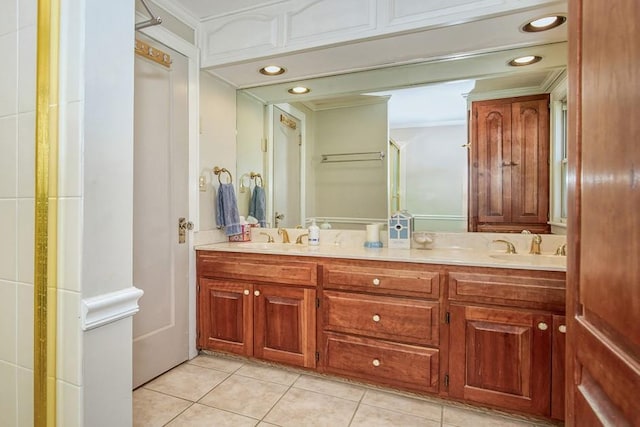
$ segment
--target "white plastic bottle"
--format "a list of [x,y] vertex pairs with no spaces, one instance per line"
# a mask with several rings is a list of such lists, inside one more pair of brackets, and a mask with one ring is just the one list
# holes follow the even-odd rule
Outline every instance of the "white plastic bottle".
[[320,230],[316,223],[316,221],[314,217],[311,224],[308,229],[308,244],[311,246],[318,246],[320,242]]

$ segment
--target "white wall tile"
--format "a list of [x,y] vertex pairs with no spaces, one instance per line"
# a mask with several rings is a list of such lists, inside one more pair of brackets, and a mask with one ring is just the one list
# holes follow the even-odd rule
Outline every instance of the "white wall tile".
[[35,112],[29,112],[18,115],[18,161],[17,184],[17,191],[18,197],[29,197],[33,198],[35,193]]
[[82,135],[81,122],[82,124],[82,102],[73,102],[60,106],[60,119],[59,164],[59,197],[76,197],[81,196],[82,180],[82,151],[81,147]]
[[0,381],[0,412],[2,425],[11,426],[15,426],[17,423],[16,405],[17,373],[17,368],[13,365],[0,361],[0,377],[3,381]]
[[36,85],[36,25],[21,28],[18,33],[18,112],[22,112],[35,111]]
[[34,332],[34,285],[18,283],[17,286],[17,364],[21,367],[28,369],[33,369],[33,358],[34,344],[33,340]]
[[13,32],[0,36],[0,50],[3,56],[3,64],[0,68],[0,117],[15,114],[17,111],[17,63],[18,59],[17,46],[17,33]]
[[82,200],[78,198],[63,198],[59,200],[58,209],[58,287],[61,289],[80,292],[81,288],[80,276],[82,243],[81,239],[82,233]]
[[61,8],[60,51],[60,103],[66,103],[81,100],[83,97],[83,74],[82,74],[84,59],[84,2],[79,0],[62,1]]
[[17,27],[17,0],[0,0],[0,9],[3,13],[0,13],[0,35],[16,31]]
[[16,333],[16,306],[17,296],[16,285],[14,282],[0,281],[0,344],[0,360],[6,362],[16,364],[16,358],[17,336]]
[[35,203],[34,199],[29,198],[25,199],[18,199],[17,206],[17,281],[27,283],[33,283],[34,275],[34,229]]
[[80,294],[76,292],[71,292],[63,290],[58,290],[58,323],[57,338],[58,356],[57,377],[62,380],[78,386],[82,385],[82,368],[83,364],[82,355],[82,332],[80,326]]
[[16,281],[16,228],[17,224],[16,219],[17,202],[14,198],[13,200],[0,200],[0,280]]
[[82,388],[73,385],[59,380],[57,382],[57,396],[58,400],[57,423],[58,426],[71,427],[78,427],[82,426]]
[[18,367],[17,372],[17,427],[28,427],[33,426],[33,370]]
[[18,0],[18,27],[21,28],[31,25],[36,25],[37,17],[37,0]]
[[0,198],[10,198],[16,196],[16,162],[17,156],[16,152],[17,148],[17,118],[13,116],[0,117]]

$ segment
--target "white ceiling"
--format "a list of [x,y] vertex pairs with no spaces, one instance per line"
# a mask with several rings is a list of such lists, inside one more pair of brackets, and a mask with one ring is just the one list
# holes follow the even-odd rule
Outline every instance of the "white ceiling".
[[172,0],[172,2],[179,5],[199,21],[214,16],[222,15],[263,5],[278,3],[278,0],[273,0],[269,1],[263,0]]

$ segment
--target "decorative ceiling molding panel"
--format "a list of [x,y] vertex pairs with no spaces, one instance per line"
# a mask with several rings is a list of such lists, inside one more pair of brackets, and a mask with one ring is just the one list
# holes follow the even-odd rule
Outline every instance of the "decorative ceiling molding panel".
[[314,0],[304,7],[286,14],[285,45],[293,46],[316,41],[320,38],[324,41],[332,39],[337,36],[352,35],[365,31],[372,31],[376,29],[376,0]]
[[[464,15],[476,16],[480,13],[495,12],[497,7],[504,11],[504,4],[509,2],[502,0],[436,0],[422,1],[400,0],[389,0],[389,14],[388,25],[392,26],[405,24],[417,21],[429,21],[435,24],[442,23],[444,17],[448,19],[452,17],[459,19]],[[513,8],[513,5],[508,8]]]
[[279,31],[279,19],[278,15],[256,14],[251,13],[222,18],[217,21],[218,25],[209,27],[205,33],[205,38],[203,48],[203,62],[207,62],[212,57],[226,58],[240,56],[250,57],[257,56],[266,50],[278,48],[280,44]]

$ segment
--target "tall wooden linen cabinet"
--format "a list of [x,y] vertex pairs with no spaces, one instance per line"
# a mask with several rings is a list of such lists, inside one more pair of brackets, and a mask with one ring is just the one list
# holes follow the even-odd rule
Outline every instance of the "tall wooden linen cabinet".
[[535,233],[548,233],[549,199],[549,94],[538,95],[473,102],[470,120],[471,143],[470,154],[469,231],[506,232],[520,232],[525,229]]

